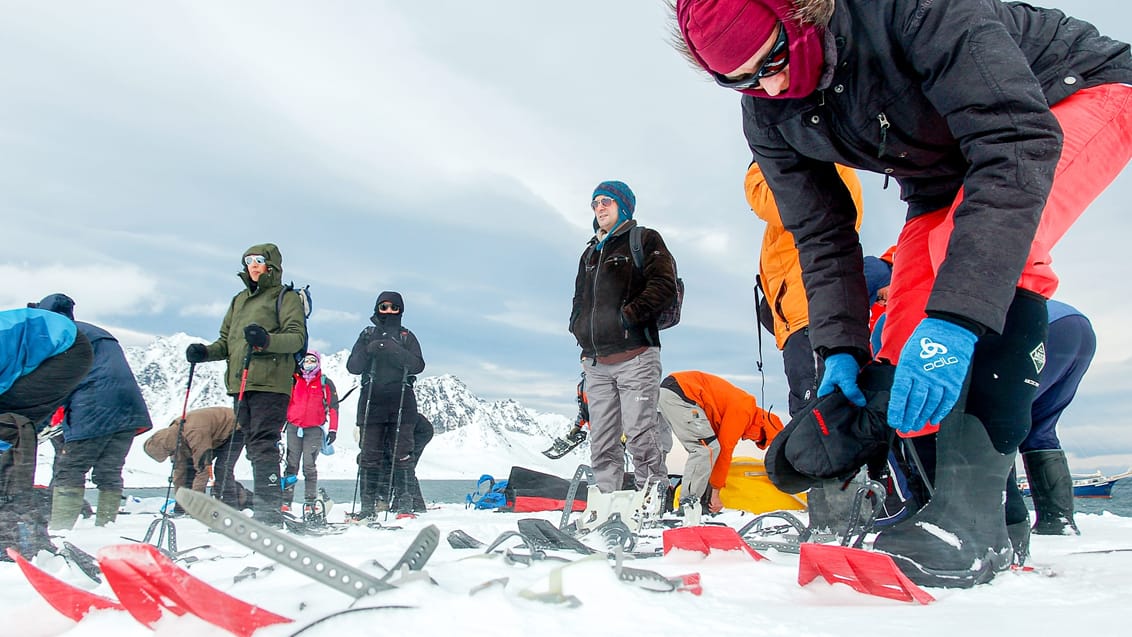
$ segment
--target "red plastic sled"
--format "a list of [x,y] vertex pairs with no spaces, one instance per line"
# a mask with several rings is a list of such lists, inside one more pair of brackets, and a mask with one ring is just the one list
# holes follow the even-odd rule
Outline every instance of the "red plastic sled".
[[151,627],[168,611],[178,616],[190,613],[212,624],[241,637],[248,637],[261,627],[293,621],[222,592],[177,566],[154,546],[149,544],[124,544],[105,547],[99,551],[99,564],[108,582],[127,611],[140,622]]
[[843,583],[862,593],[900,601],[914,601],[924,605],[934,602],[935,598],[912,582],[896,565],[890,556],[880,553],[835,545],[805,543],[801,544],[798,578],[799,585],[804,586],[820,576],[830,583]]
[[735,529],[728,526],[708,525],[703,526],[681,527],[664,530],[663,535],[663,551],[666,555],[671,549],[675,548],[707,554],[712,550],[743,551],[757,561],[767,559],[750,547],[742,538]]
[[46,602],[62,614],[75,622],[79,621],[93,610],[125,610],[125,608],[115,600],[84,590],[59,579],[27,561],[23,556],[10,546],[7,550],[8,556],[15,561],[27,580]]

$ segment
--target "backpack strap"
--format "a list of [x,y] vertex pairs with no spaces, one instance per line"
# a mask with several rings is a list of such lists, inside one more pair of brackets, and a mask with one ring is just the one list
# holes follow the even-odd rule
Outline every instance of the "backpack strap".
[[629,237],[631,254],[634,263],[638,271],[643,273],[644,267],[644,258],[641,234],[642,236],[643,226],[636,225],[631,228]]

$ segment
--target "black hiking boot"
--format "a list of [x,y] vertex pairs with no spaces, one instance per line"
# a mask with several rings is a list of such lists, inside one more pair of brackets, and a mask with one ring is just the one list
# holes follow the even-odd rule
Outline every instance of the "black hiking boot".
[[966,588],[991,581],[996,573],[1009,568],[1013,553],[1005,522],[1004,504],[1006,481],[1014,462],[1014,453],[1002,454],[995,449],[981,421],[977,418],[957,409],[944,419],[937,435],[937,456],[934,497],[912,517],[881,532],[874,542],[874,549],[890,554],[900,569],[915,583],[923,586]]

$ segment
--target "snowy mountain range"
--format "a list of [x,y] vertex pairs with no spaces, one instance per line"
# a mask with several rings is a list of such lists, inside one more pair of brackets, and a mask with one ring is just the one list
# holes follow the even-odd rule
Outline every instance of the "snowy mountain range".
[[[479,399],[462,381],[451,375],[421,377],[415,385],[419,411],[432,421],[436,433],[417,467],[421,479],[475,479],[484,473],[505,477],[512,466],[519,465],[560,475],[572,475],[577,463],[588,462],[588,447],[584,445],[560,460],[550,460],[541,454],[555,437],[567,433],[574,416],[533,412],[512,400],[489,402]],[[156,430],[180,419],[188,390],[188,410],[232,403],[224,384],[225,364],[221,362],[197,364],[190,389],[188,382],[189,365],[183,355],[188,344],[207,341],[181,333],[167,337],[160,337],[144,347],[125,347],[127,359],[137,378]],[[355,436],[360,389],[356,389],[340,404],[339,429],[334,455],[320,457],[318,464],[320,477],[354,479],[358,447]],[[165,486],[169,475],[169,465],[154,462],[141,450],[146,434],[135,439],[124,472],[127,487]],[[334,382],[341,397],[358,384],[358,377],[346,372],[345,363],[349,352],[345,350],[322,356],[323,373]],[[50,470],[51,454],[49,445],[42,445],[40,468]],[[250,479],[250,465],[243,460],[237,468],[237,477]],[[43,472],[37,474],[43,484]]]

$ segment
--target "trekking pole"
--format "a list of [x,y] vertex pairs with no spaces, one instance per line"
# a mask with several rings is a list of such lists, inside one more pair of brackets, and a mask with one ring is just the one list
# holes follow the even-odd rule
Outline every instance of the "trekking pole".
[[385,512],[385,516],[384,520],[388,521],[389,508],[392,508],[395,489],[394,488],[394,476],[397,459],[396,457],[397,453],[396,449],[399,438],[399,434],[402,424],[403,402],[406,386],[408,382],[408,367],[404,365],[401,383],[401,389],[393,442],[392,443],[390,470],[390,481],[389,496],[387,501],[388,505]]
[[172,466],[168,480],[166,493],[161,511],[163,516],[150,524],[143,539],[143,543],[148,543],[156,531],[157,533],[157,541],[155,546],[162,551],[162,544],[166,542],[168,553],[174,555],[177,551],[175,527],[173,521],[169,519],[169,505],[174,479],[175,469],[183,439],[183,430],[187,417],[187,408],[194,376],[196,363],[192,362],[190,366],[182,413],[178,423],[174,452],[171,461]]
[[374,380],[376,373],[377,362],[376,357],[371,358],[370,368],[366,371],[369,375],[369,382],[365,384],[365,372],[360,383],[366,385],[366,393],[365,406],[363,412],[363,419],[359,425],[360,429],[359,438],[359,459],[351,505],[350,515],[352,516],[355,512],[355,506],[358,500],[359,492],[359,485],[362,468],[361,461],[361,456],[364,451],[364,443],[367,423],[368,423]]
[[[240,386],[234,408],[235,423],[226,445],[225,457],[223,462],[224,476],[214,477],[215,482],[213,488],[215,495],[216,483],[220,483],[219,489],[221,501],[230,487],[235,489],[234,485],[228,483],[235,480],[234,468],[231,472],[231,477],[228,476],[228,470],[232,468],[230,461],[232,453],[234,439],[239,428],[239,417],[244,398],[251,359],[253,354],[253,347],[248,344],[242,367]],[[239,506],[237,489],[236,505]]]

